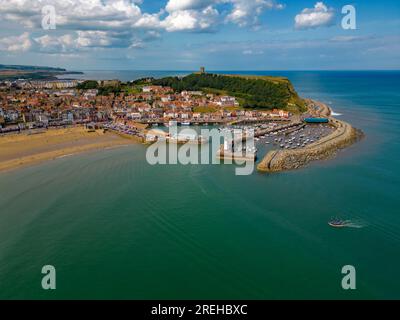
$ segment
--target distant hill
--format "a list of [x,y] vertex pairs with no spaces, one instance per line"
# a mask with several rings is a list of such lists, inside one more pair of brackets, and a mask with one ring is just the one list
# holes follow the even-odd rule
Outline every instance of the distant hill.
[[158,85],[169,86],[178,91],[188,90],[193,91],[200,90],[211,93],[231,95],[237,98],[240,103],[241,107],[256,109],[273,109],[275,108],[287,110],[296,113],[305,111],[305,102],[298,95],[290,81],[286,78],[281,77],[259,76],[208,74],[195,73],[182,78],[176,77],[169,77],[160,79],[152,80],[153,84]]
[[10,70],[29,71],[45,71],[64,72],[68,70],[62,68],[58,68],[39,66],[34,66],[14,65],[6,65],[0,64],[0,70]]
[[81,74],[81,72],[70,72],[65,69],[61,68],[57,68],[41,66],[35,66],[13,65],[6,65],[0,64],[0,80],[15,80],[19,79],[30,80],[54,80],[58,78],[56,76],[67,74]]

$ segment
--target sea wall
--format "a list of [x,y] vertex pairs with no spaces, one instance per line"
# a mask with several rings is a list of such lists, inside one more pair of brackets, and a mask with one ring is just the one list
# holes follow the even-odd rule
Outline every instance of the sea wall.
[[[343,121],[340,121],[332,117],[329,117],[331,125],[335,127],[334,132],[318,141],[302,149],[288,150],[275,150],[268,152],[264,158],[257,167],[258,170],[262,172],[276,172],[301,168],[312,161],[327,159],[335,155],[339,149],[345,148],[358,140],[362,137],[362,132],[354,128],[349,124]],[[324,104],[313,102],[320,106],[321,110],[324,115],[330,114],[330,109]]]

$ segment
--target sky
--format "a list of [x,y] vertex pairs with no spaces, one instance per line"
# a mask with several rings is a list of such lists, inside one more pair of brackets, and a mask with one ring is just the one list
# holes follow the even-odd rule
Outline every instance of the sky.
[[[41,65],[66,68],[70,70],[195,70],[202,66],[209,70],[369,70],[373,69],[400,70],[400,0],[326,0],[322,1],[300,0],[0,0],[0,64]],[[350,4],[355,10],[355,29],[344,29],[341,22],[346,16],[341,9]]]

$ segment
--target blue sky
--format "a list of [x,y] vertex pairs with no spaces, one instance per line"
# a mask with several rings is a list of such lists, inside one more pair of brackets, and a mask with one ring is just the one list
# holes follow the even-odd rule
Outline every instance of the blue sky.
[[[361,69],[400,69],[400,0],[319,1],[299,0],[72,0],[0,0],[0,64],[25,64],[59,66],[70,69],[89,70],[194,70],[203,65],[209,70],[338,70]],[[357,30],[345,30],[341,27],[342,9],[346,5],[352,5],[356,8]],[[55,10],[56,29],[46,30],[42,27],[43,7],[50,4]]]

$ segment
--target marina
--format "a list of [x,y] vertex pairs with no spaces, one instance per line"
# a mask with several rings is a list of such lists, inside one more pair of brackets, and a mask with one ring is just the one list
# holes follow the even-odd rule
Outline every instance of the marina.
[[[256,161],[258,149],[266,152],[273,149],[294,150],[304,148],[318,141],[334,132],[335,128],[328,122],[305,122],[294,121],[290,123],[282,125],[275,123],[260,123],[252,125],[237,125],[220,128],[220,131],[228,136],[235,137],[235,132],[240,132],[240,137],[235,139],[232,144],[226,143],[220,147],[217,156],[221,159],[245,159],[248,161]],[[254,147],[250,147],[244,146],[242,150],[235,149],[234,144],[239,142],[238,139],[243,142],[253,141]]]

